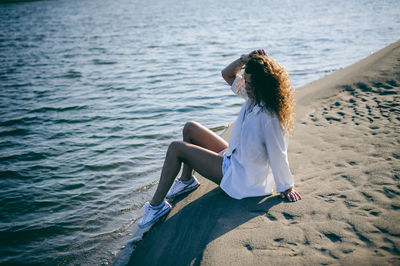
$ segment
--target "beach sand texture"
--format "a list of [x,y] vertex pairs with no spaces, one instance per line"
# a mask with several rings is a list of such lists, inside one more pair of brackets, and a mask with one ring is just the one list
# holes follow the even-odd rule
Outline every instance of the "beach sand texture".
[[296,183],[296,189],[303,195],[303,200],[292,204],[284,201],[276,194],[270,196],[235,200],[226,195],[218,186],[199,176],[202,185],[191,194],[180,197],[173,202],[173,209],[167,217],[156,224],[138,245],[131,257],[130,265],[299,265],[322,264],[349,265],[400,265],[400,137],[400,97],[399,93],[400,79],[400,45],[399,41],[355,64],[297,90],[296,96],[297,106],[295,133],[289,143],[289,160]]

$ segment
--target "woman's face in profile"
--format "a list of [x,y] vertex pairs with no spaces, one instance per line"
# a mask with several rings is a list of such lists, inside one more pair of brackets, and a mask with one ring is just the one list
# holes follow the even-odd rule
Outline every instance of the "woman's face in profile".
[[252,99],[254,99],[254,94],[252,89],[250,85],[251,78],[251,74],[244,73],[244,77],[243,75],[245,82],[245,89],[249,98]]

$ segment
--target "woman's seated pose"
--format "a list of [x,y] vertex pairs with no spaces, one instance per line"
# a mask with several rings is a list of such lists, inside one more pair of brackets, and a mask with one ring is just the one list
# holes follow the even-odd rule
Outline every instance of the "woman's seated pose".
[[[183,130],[183,141],[175,141],[171,143],[167,151],[158,186],[151,202],[145,203],[145,210],[143,218],[139,222],[139,227],[146,227],[154,223],[161,217],[170,211],[171,206],[165,199],[171,200],[178,195],[195,189],[199,186],[199,182],[193,175],[193,170],[219,185],[231,198],[240,199],[248,197],[263,196],[272,194],[274,185],[283,198],[293,202],[301,199],[300,194],[294,190],[294,180],[289,168],[287,153],[288,136],[293,127],[294,119],[294,91],[291,86],[289,76],[284,68],[266,54],[264,50],[256,50],[234,61],[221,71],[224,79],[231,87],[234,92],[246,100],[241,109],[231,133],[229,144],[219,136],[196,122],[187,122]],[[183,164],[181,178],[176,178]]]

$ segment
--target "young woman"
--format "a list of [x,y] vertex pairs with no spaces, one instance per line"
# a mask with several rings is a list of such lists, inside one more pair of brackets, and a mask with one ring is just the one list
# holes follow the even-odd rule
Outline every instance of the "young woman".
[[[193,190],[199,186],[199,182],[193,175],[193,169],[218,185],[230,196],[238,200],[247,197],[263,196],[272,194],[274,184],[283,197],[292,202],[302,199],[300,194],[294,190],[294,180],[289,168],[287,155],[288,135],[293,128],[294,116],[294,92],[291,86],[288,74],[283,67],[274,60],[267,56],[264,50],[256,50],[235,60],[222,71],[223,78],[231,87],[234,92],[246,100],[242,107],[231,133],[229,144],[217,135],[196,122],[187,122],[183,130],[183,141],[175,141],[171,143],[168,149],[162,170],[159,184],[151,201],[145,204],[145,210],[143,218],[139,222],[139,227],[146,227],[154,223],[161,217],[170,211],[171,206],[165,199],[171,200],[178,195]],[[181,177],[176,179],[182,164],[184,164]]]

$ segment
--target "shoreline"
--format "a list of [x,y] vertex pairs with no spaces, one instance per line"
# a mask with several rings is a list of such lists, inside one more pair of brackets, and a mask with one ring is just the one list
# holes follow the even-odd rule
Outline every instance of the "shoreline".
[[[400,263],[400,230],[397,225],[400,221],[400,189],[397,184],[400,179],[399,126],[400,43],[399,41],[354,64],[296,90],[296,122],[294,136],[290,137],[289,160],[292,172],[295,177],[296,186],[304,199],[295,203],[284,202],[276,193],[270,196],[235,200],[226,195],[217,185],[197,175],[202,185],[192,193],[178,198],[173,203],[173,208],[166,218],[156,224],[137,245],[130,257],[129,265],[257,265],[290,263],[303,264],[327,264],[336,263],[345,264],[388,265]],[[229,134],[229,129],[223,133],[225,139]]]

